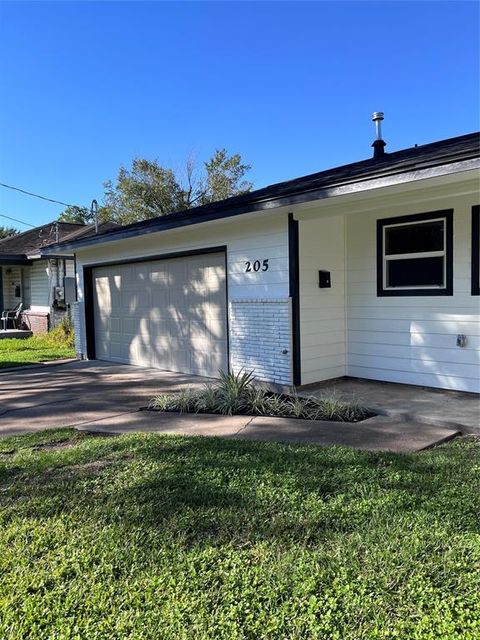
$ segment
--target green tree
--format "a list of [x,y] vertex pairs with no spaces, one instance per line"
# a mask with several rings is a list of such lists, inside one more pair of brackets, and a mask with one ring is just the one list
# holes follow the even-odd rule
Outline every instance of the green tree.
[[0,226],[0,239],[2,239],[19,234],[21,232],[15,228],[11,227]]
[[204,177],[200,178],[197,190],[199,192],[198,199],[200,204],[206,204],[251,191],[253,184],[244,179],[246,173],[251,169],[251,165],[243,164],[240,155],[236,154],[229,156],[226,149],[217,149],[211,159],[205,163],[205,173]]
[[197,170],[196,163],[192,158],[188,159],[184,170],[180,172],[160,165],[157,160],[135,158],[130,169],[120,168],[116,182],[108,181],[104,184],[105,189],[104,204],[99,211],[99,219],[104,220],[113,220],[120,224],[127,224],[168,214],[250,191],[253,185],[244,178],[251,166],[243,163],[239,154],[229,155],[226,149],[217,149],[211,159],[204,163],[201,169]]
[[85,207],[82,207],[73,205],[66,208],[59,217],[60,221],[71,223],[75,223],[88,224],[94,222],[94,215],[92,215],[91,211]]

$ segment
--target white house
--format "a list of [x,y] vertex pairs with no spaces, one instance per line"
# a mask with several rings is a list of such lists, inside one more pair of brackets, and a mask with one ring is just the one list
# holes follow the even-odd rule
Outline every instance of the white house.
[[[95,225],[89,225],[54,221],[0,240],[0,311],[15,309],[21,303],[20,327],[35,333],[43,333],[53,326],[67,314],[69,303],[75,300],[75,279],[74,256],[72,252],[66,252],[44,255],[47,246],[63,241],[72,241],[95,233]],[[99,226],[101,231],[119,226],[111,222]]]
[[213,376],[222,368],[254,370],[257,378],[274,383],[296,386],[347,376],[474,392],[480,392],[479,225],[480,135],[476,133],[386,154],[380,138],[374,144],[374,158],[277,184],[213,204],[135,224],[102,235],[59,244],[47,251],[75,251],[77,266],[77,351],[84,357]]

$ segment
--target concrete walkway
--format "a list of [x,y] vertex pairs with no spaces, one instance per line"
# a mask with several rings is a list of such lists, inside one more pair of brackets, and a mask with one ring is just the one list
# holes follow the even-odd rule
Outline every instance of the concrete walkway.
[[214,436],[252,440],[350,447],[363,450],[408,453],[431,447],[451,439],[460,434],[456,429],[399,421],[395,419],[378,416],[356,424],[324,421],[312,421],[284,418],[238,416],[224,416],[205,414],[185,414],[143,411],[133,414],[125,414],[81,425],[76,428],[91,432],[117,434],[137,432],[153,432],[174,435],[201,436]]
[[15,435],[48,428],[77,425],[92,421],[137,411],[139,407],[147,405],[154,394],[174,392],[187,386],[198,387],[207,379],[152,369],[94,361],[75,361],[64,364],[10,369],[6,371],[0,371],[0,436]]
[[426,388],[410,385],[355,379],[340,379],[334,382],[327,382],[304,388],[299,392],[303,395],[313,395],[318,396],[326,392],[335,392],[349,400],[353,398],[376,413],[408,422],[412,421],[458,429],[465,433],[471,433],[480,435],[480,396],[476,394]]
[[155,394],[176,392],[187,386],[195,388],[206,382],[205,378],[143,368],[96,361],[90,362],[75,361],[55,366],[33,367],[0,372],[0,436],[15,435],[50,428],[69,426],[96,432],[121,433],[141,431],[173,434],[232,437],[256,440],[294,442],[324,445],[343,445],[360,449],[411,452],[432,446],[458,435],[459,430],[451,425],[423,423],[412,419],[407,421],[401,416],[378,416],[356,424],[261,417],[168,414],[159,412],[139,411]]

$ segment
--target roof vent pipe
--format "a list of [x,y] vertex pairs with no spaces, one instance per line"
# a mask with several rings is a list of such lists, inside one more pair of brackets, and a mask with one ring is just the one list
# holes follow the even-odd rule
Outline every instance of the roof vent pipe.
[[374,159],[379,159],[384,157],[385,153],[384,148],[386,145],[385,141],[382,138],[381,123],[384,119],[384,112],[374,112],[372,115],[372,121],[375,122],[376,132],[376,138],[372,145],[374,151],[373,155]]

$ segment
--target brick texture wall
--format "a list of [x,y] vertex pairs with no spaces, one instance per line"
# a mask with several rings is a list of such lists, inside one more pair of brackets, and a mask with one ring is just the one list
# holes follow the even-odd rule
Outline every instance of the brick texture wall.
[[82,336],[81,332],[82,328],[81,323],[81,319],[80,317],[83,312],[83,307],[82,303],[78,302],[74,302],[71,306],[71,310],[72,322],[74,331],[75,349],[78,358],[86,358],[86,350],[83,344]]
[[20,320],[20,327],[23,329],[30,330],[34,334],[39,334],[46,333],[49,328],[49,316],[48,312],[26,310],[21,313]]
[[291,306],[290,299],[245,299],[230,301],[230,354],[231,366],[234,372],[241,370],[249,371],[253,370],[256,377],[260,380],[282,385],[292,385],[291,336]]

